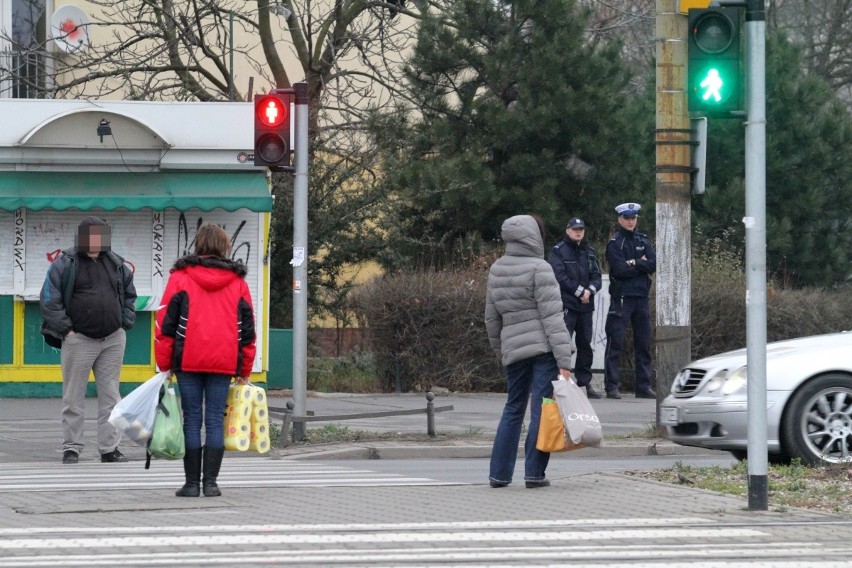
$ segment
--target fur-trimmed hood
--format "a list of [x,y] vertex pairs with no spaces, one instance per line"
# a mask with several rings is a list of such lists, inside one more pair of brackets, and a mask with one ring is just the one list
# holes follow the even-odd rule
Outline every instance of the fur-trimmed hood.
[[209,256],[188,255],[177,260],[171,272],[183,271],[200,286],[209,290],[215,290],[223,288],[236,278],[245,278],[248,269],[243,263],[225,258]]
[[241,262],[235,261],[231,259],[212,256],[208,256],[188,255],[177,260],[172,270],[177,270],[186,268],[192,266],[202,266],[212,268],[217,268],[231,271],[241,277],[245,277],[248,271],[246,266]]

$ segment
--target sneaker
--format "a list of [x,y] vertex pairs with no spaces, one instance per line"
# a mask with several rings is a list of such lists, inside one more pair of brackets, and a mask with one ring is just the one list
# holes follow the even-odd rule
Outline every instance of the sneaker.
[[491,480],[490,483],[490,487],[495,488],[500,488],[507,487],[510,483]]
[[621,399],[622,397],[619,391],[618,390],[615,390],[611,391],[607,391],[606,397],[609,399]]
[[127,462],[128,460],[126,456],[124,456],[117,448],[110,453],[101,454],[101,463],[112,462]]
[[77,453],[71,450],[65,450],[63,454],[62,463],[65,464],[77,464],[79,460]]
[[650,389],[644,389],[646,390],[637,391],[635,395],[636,398],[647,399],[656,399],[657,397],[656,393]]
[[550,481],[546,479],[540,480],[530,480],[525,482],[526,488],[537,488],[546,487],[550,486]]
[[585,386],[586,390],[587,398],[590,399],[601,399],[602,397],[601,393],[597,391],[595,391],[591,384]]

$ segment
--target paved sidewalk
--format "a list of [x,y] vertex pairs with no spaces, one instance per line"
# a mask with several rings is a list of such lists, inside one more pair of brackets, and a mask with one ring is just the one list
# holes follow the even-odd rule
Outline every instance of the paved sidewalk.
[[[505,397],[498,395],[453,395],[436,398],[436,406],[454,405],[455,410],[435,415],[438,432],[467,433],[478,429],[481,439],[461,437],[451,442],[337,444],[329,446],[295,446],[264,459],[251,452],[242,460],[232,451],[220,476],[222,498],[179,499],[173,495],[182,478],[179,462],[167,462],[141,473],[142,448],[122,445],[132,464],[99,464],[94,449],[95,399],[87,399],[86,448],[72,478],[60,461],[59,399],[0,399],[0,478],[11,484],[41,484],[41,488],[0,489],[0,567],[123,565],[139,566],[288,565],[311,566],[434,566],[438,565],[503,566],[549,565],[676,568],[691,566],[785,566],[831,568],[847,565],[852,551],[852,522],[837,515],[784,507],[755,512],[746,511],[746,498],[618,474],[597,472],[553,478],[550,488],[526,490],[521,482],[495,491],[486,483],[381,483],[362,485],[350,480],[340,487],[324,481],[330,474],[348,478],[358,473],[345,463],[305,463],[297,460],[325,458],[412,458],[487,455]],[[604,455],[638,455],[708,451],[675,446],[664,440],[619,436],[647,430],[654,419],[655,401],[629,398],[592,401],[608,437],[601,448],[576,451]],[[308,409],[324,415],[425,407],[424,395],[309,396]],[[425,414],[339,423],[358,430],[426,432]],[[414,474],[430,477],[428,460],[405,464]],[[272,392],[271,405],[287,402]]]

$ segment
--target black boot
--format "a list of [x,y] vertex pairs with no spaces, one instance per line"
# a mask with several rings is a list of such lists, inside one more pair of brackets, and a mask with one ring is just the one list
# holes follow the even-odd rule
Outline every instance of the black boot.
[[186,481],[183,487],[176,492],[176,496],[183,497],[198,497],[200,493],[201,464],[202,458],[202,448],[186,449],[184,458],[183,458],[185,477]]
[[216,481],[220,468],[224,453],[224,448],[212,448],[206,445],[204,449],[203,470],[203,479],[202,483],[204,496],[209,497],[221,496],[221,492],[218,487]]

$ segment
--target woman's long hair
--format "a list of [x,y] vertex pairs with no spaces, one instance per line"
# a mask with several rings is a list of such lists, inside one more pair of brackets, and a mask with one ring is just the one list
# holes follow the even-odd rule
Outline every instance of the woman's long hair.
[[199,256],[215,256],[223,258],[228,258],[231,251],[231,242],[226,232],[218,225],[209,223],[205,223],[198,229],[195,239],[195,254]]

